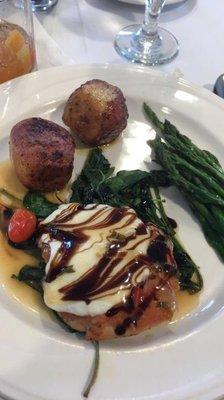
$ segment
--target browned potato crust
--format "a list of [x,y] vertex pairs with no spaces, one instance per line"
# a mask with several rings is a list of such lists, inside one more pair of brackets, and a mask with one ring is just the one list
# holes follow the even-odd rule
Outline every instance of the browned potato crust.
[[72,173],[75,147],[71,134],[65,129],[53,122],[40,118],[29,118],[20,122],[13,127],[10,136],[10,155],[15,168],[16,173],[19,179],[24,186],[30,189],[40,191],[51,191],[58,190],[64,187],[71,177]]
[[128,113],[125,101],[123,94],[119,88],[108,83],[97,79],[95,79],[85,83],[73,92],[69,98],[64,110],[63,119],[64,123],[79,137],[81,141],[90,146],[100,145],[108,143],[117,138],[127,125]]

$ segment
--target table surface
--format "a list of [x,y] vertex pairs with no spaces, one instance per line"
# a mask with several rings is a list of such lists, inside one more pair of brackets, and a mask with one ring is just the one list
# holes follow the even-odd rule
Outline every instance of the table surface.
[[[46,13],[37,13],[36,15],[43,27],[64,53],[67,60],[70,59],[70,63],[127,63],[116,53],[113,46],[113,41],[116,34],[122,27],[135,23],[141,23],[143,19],[144,7],[127,4],[116,0],[59,0],[56,6]],[[161,14],[160,25],[171,31],[178,39],[180,46],[180,52],[176,59],[170,63],[156,68],[171,73],[177,70],[183,74],[186,79],[203,86],[211,88],[218,75],[224,72],[224,54],[222,46],[222,39],[224,35],[223,12],[223,0],[186,0],[174,5],[166,6]]]

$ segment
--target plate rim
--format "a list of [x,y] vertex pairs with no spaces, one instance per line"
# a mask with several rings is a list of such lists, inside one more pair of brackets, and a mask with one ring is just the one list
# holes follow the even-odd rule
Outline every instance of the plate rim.
[[32,80],[39,79],[39,76],[47,74],[52,72],[56,74],[58,72],[65,70],[89,70],[94,69],[111,70],[119,70],[123,71],[126,70],[142,72],[160,78],[166,78],[169,83],[173,85],[178,85],[183,86],[188,89],[188,91],[194,94],[198,94],[210,102],[215,103],[219,108],[224,108],[224,100],[206,88],[199,85],[181,76],[179,76],[175,73],[166,72],[152,67],[133,64],[105,63],[79,63],[81,64],[65,65],[55,66],[46,68],[29,73],[0,84],[0,92],[3,91],[8,95],[14,88],[18,82],[24,83],[27,79]]

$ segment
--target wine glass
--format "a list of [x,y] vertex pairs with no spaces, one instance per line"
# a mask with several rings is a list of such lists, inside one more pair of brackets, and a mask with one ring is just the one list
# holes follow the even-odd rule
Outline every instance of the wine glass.
[[32,6],[33,11],[45,11],[52,7],[54,5],[59,1],[57,0],[31,0]]
[[131,61],[148,65],[162,64],[172,60],[178,53],[179,49],[179,45],[177,39],[168,31],[162,28],[158,27],[158,20],[166,0],[145,0],[145,15],[143,25],[131,25],[122,29],[117,35],[114,43],[116,51],[122,56]]

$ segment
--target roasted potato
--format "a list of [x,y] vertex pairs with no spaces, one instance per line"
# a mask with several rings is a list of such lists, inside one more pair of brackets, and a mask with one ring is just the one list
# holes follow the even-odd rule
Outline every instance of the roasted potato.
[[79,138],[85,145],[94,146],[105,144],[110,142],[117,138],[127,125],[128,113],[125,101],[123,94],[119,88],[108,83],[97,79],[94,79],[83,84],[71,94],[65,107],[63,115],[63,121]]
[[67,130],[55,123],[41,118],[29,118],[17,123],[12,129],[10,136],[10,153],[12,161],[14,165],[15,171],[19,179],[24,186],[30,189],[44,192],[58,190],[64,187],[71,177],[72,173],[75,147],[73,139],[71,135]]

